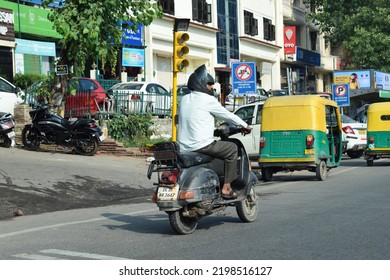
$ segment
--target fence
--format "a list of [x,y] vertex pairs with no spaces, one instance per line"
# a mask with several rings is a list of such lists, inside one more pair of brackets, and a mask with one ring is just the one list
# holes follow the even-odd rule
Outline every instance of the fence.
[[112,95],[109,97],[94,96],[89,92],[79,92],[74,96],[68,96],[65,101],[65,117],[68,118],[84,117],[107,118],[114,115],[121,114],[144,114],[149,113],[161,117],[170,116],[171,114],[172,99],[170,95],[166,95],[139,91],[133,91],[130,93],[124,90],[114,90]]

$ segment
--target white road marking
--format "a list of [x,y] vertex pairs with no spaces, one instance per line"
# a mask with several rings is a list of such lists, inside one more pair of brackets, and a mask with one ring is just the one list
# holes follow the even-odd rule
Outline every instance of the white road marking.
[[49,229],[67,226],[72,225],[88,223],[104,220],[113,219],[121,217],[124,215],[136,215],[154,211],[157,209],[151,210],[153,209],[149,209],[147,210],[137,211],[133,212],[120,214],[116,215],[112,215],[110,216],[78,221],[62,223],[44,226],[32,228],[27,229],[18,231],[1,234],[0,235],[0,239],[12,236],[33,232]]
[[[47,254],[66,256],[71,257],[75,257],[83,259],[106,260],[128,260],[128,259],[117,257],[109,256],[107,255],[95,254],[65,250],[55,249],[47,249],[45,250],[41,250],[40,253]],[[56,257],[45,255],[37,254],[23,253],[21,254],[13,255],[13,256],[21,259],[38,260],[62,260],[65,258],[61,257]]]
[[73,257],[77,257],[90,259],[103,260],[128,260],[125,258],[115,257],[111,256],[96,254],[87,253],[81,252],[70,251],[66,250],[52,249],[46,249],[48,250],[43,250],[40,252],[44,253],[55,254]]
[[51,257],[48,256],[35,254],[24,253],[22,254],[13,255],[13,257],[15,257],[26,260],[59,260],[59,258]]

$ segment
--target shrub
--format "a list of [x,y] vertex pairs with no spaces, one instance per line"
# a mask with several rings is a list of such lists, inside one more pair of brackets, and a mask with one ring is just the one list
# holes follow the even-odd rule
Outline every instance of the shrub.
[[16,86],[20,87],[21,89],[25,89],[33,84],[35,84],[34,83],[47,78],[47,75],[33,74],[23,74],[19,73],[15,75],[13,79],[13,84]]
[[117,115],[107,123],[109,135],[116,140],[122,142],[126,146],[145,146],[153,132],[150,128],[153,125],[152,116],[151,114],[141,115],[143,114],[132,114],[130,115]]

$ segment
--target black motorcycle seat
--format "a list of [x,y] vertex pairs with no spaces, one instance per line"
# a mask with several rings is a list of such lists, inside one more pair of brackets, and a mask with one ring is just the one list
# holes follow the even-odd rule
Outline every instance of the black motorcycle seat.
[[92,121],[88,119],[77,119],[77,120],[73,122],[69,122],[68,120],[68,125],[72,127],[74,127],[82,125],[82,126],[86,125],[90,122]]
[[181,166],[185,168],[202,164],[211,162],[214,158],[208,155],[196,152],[184,151],[186,152],[180,152],[178,155],[178,160]]

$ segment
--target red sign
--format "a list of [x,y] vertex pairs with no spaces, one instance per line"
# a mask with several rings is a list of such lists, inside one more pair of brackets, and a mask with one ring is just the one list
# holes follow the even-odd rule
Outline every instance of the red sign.
[[284,37],[284,54],[295,54],[296,52],[296,27],[294,26],[284,26],[284,33],[283,31]]

